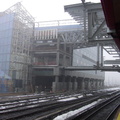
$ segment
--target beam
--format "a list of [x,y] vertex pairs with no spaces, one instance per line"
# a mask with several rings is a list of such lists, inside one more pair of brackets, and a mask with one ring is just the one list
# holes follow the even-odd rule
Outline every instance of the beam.
[[99,34],[101,30],[105,24],[105,19],[97,29],[90,39],[93,39],[91,40],[95,39],[95,36],[97,36],[98,32]]
[[101,67],[93,66],[73,66],[69,67],[64,67],[64,70],[69,71],[84,71],[93,70],[96,71],[94,70],[108,71],[116,71],[120,72],[120,67],[118,66],[105,66]]
[[105,63],[103,64],[120,64],[120,60],[107,60],[103,62]]

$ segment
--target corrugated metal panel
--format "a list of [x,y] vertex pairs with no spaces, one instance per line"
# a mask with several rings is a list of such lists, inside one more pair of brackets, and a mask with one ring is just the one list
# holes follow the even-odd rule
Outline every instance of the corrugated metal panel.
[[44,40],[53,39],[57,39],[58,35],[57,37],[58,33],[58,30],[56,29],[49,29],[47,30],[36,30],[35,32],[35,36],[36,40]]

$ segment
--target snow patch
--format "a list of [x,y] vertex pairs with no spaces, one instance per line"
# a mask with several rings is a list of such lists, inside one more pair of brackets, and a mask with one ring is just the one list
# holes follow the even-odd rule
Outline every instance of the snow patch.
[[57,101],[68,101],[78,99],[75,97],[70,97],[72,98],[67,98],[59,100]]
[[82,107],[76,110],[72,111],[69,112],[62,115],[58,116],[52,120],[64,120],[70,117],[83,111],[89,108],[90,107],[94,106],[96,104],[102,100],[102,99],[97,100],[99,101],[92,102],[92,103]]

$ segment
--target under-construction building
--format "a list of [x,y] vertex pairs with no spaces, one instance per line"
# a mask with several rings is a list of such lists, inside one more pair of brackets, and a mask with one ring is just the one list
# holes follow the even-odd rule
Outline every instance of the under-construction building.
[[[72,20],[57,21],[45,22],[34,22],[34,19],[26,10],[21,4],[22,3],[18,3],[13,6],[4,12],[0,13],[0,69],[10,76],[13,81],[14,89],[16,91],[45,91],[60,91],[77,90],[81,90],[98,89],[104,86],[104,72],[96,71],[98,70],[92,71],[71,71],[64,68],[72,66],[95,66],[98,60],[97,57],[97,53],[98,47],[90,47],[88,48],[80,47],[81,43],[84,41],[84,37],[83,22],[80,24]],[[100,53],[102,53],[100,46],[99,48]],[[76,43],[80,43],[79,47]],[[98,57],[100,58],[102,54]],[[101,62],[102,64],[102,59]]]
[[[18,3],[16,4],[5,11],[0,13],[0,69],[10,76],[13,81],[14,89],[16,91],[21,91],[21,88],[28,88],[24,86],[26,86],[29,84],[28,82],[30,78],[28,73],[28,69],[31,64],[30,45],[31,40],[33,33],[33,29],[34,19],[26,10],[21,4],[22,3]],[[16,88],[18,89],[15,89]]]
[[[69,66],[92,66],[96,65],[97,59],[97,47],[93,47],[80,49],[76,47],[73,43],[77,40],[79,41],[77,42],[82,42],[82,39],[78,39],[79,35],[83,36],[83,30],[82,26],[76,23],[72,23],[73,21],[68,20],[66,21],[50,21],[52,22],[35,23],[35,30],[33,48],[33,52],[34,58],[32,66],[34,72],[33,75],[34,86],[38,87],[39,91],[59,91],[78,90],[82,90],[97,89],[103,87],[104,81],[104,72],[96,71],[67,71],[63,68]],[[64,25],[67,21],[67,24],[71,22],[71,24],[73,25]]]

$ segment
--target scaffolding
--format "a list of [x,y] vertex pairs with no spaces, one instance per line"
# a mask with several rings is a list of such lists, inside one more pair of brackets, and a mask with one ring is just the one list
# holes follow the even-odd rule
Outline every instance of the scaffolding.
[[11,45],[11,49],[9,52],[10,55],[9,72],[8,74],[12,77],[14,85],[14,90],[17,91],[27,91],[27,90],[29,86],[31,77],[30,76],[30,72],[31,70],[29,69],[31,64],[31,55],[30,50],[31,46],[31,42],[33,35],[34,19],[30,14],[22,5],[19,1],[18,3],[9,8],[10,9],[5,10],[1,16],[10,15],[11,15],[13,19],[10,17],[8,21],[12,22],[11,26],[8,28],[11,29],[12,33],[10,37],[11,37],[11,42],[10,47]]

